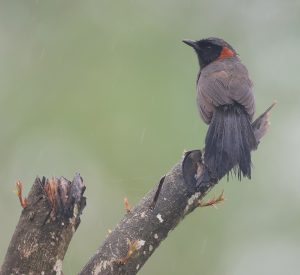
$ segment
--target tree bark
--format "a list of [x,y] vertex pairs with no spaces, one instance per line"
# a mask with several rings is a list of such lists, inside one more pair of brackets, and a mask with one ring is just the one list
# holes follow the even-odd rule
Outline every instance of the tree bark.
[[189,180],[191,187],[196,185],[196,180],[194,175],[202,173],[203,166],[201,156],[201,152],[198,150],[187,153],[183,161],[178,162],[163,179],[163,185],[157,202],[153,209],[151,206],[158,186],[157,184],[129,213],[128,212],[114,230],[108,236],[102,245],[79,274],[136,274],[159,245],[167,236],[170,231],[175,228],[182,219],[199,205],[199,201],[214,184],[209,185],[202,193],[192,191],[185,182],[183,172],[186,171],[186,176]]
[[[79,273],[80,275],[95,274],[107,275],[112,274],[128,274],[133,275],[137,273],[159,245],[184,217],[203,204],[200,200],[217,184],[216,180],[204,178],[206,168],[202,161],[202,154],[200,150],[195,150],[186,153],[183,157],[160,181],[135,207],[128,212],[116,227],[107,237],[97,251]],[[26,202],[20,201],[24,208],[8,249],[0,274],[62,274],[62,263],[70,241],[80,222],[80,215],[85,205],[86,201],[83,195],[85,188],[81,177],[77,174],[73,181],[69,182],[65,178],[46,180],[37,178],[30,192]],[[266,132],[269,124],[269,113],[275,102],[260,116],[251,124],[258,144]]]
[[[159,245],[167,236],[170,231],[174,229],[185,216],[201,205],[201,200],[214,186],[217,182],[213,180],[208,181],[205,185],[199,185],[203,178],[206,168],[202,161],[202,154],[200,150],[196,150],[186,153],[183,159],[176,164],[166,176],[162,178],[163,184],[155,207],[153,208],[153,199],[156,195],[158,184],[128,213],[124,217],[112,232],[108,236],[93,256],[81,271],[79,275],[96,274],[107,275],[112,274],[125,275],[133,275],[137,273]],[[257,142],[265,135],[269,125],[269,113],[275,104],[274,102],[269,108],[252,123],[253,128]]]
[[62,177],[58,179],[54,178],[49,180],[37,178],[36,179],[30,191],[23,210],[7,251],[0,273],[1,275],[12,274],[62,274],[62,263],[70,241],[80,222],[80,215],[85,205],[86,200],[83,194],[85,187],[79,173],[71,182]]

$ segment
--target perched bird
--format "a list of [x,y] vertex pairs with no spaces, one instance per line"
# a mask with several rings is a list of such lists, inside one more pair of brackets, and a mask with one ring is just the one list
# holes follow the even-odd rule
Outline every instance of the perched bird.
[[204,162],[207,168],[208,175],[210,179],[218,180],[232,170],[239,178],[244,177],[251,178],[251,150],[256,149],[257,145],[257,141],[251,124],[255,111],[255,101],[252,89],[252,83],[249,77],[247,69],[242,63],[235,50],[226,42],[219,38],[209,38],[197,41],[187,40],[183,40],[184,43],[192,47],[195,51],[197,55],[200,67],[200,71],[197,78],[197,105],[201,116],[204,122],[209,125],[205,141]]

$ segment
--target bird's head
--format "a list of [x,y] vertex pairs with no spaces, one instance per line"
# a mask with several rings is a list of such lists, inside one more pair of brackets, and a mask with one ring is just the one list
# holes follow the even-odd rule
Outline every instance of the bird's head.
[[220,59],[228,58],[233,57],[237,55],[236,51],[228,43],[221,39],[212,37],[213,38],[209,38],[196,41],[190,40],[183,40],[184,43],[190,46],[195,50],[198,57],[199,63],[201,68],[202,68],[214,61]]

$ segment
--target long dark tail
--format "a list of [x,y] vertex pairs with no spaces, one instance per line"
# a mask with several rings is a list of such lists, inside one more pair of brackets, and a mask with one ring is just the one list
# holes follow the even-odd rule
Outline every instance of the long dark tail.
[[220,179],[227,173],[232,170],[241,180],[241,176],[251,178],[251,151],[257,147],[257,143],[254,135],[249,116],[241,105],[235,103],[230,105],[225,105],[217,107],[215,111],[206,136],[205,143],[205,149],[204,160],[211,178]]

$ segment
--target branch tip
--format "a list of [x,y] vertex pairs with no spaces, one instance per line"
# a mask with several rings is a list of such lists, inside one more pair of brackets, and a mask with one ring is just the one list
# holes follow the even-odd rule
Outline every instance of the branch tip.
[[214,197],[209,200],[206,202],[199,201],[199,207],[203,207],[212,206],[216,208],[218,207],[216,205],[222,202],[224,202],[225,198],[224,194],[224,190],[223,190],[220,195],[216,198]]
[[19,180],[17,180],[16,185],[16,194],[19,199],[21,207],[24,208],[27,206],[27,200],[25,196],[24,199],[22,193],[23,189],[23,183]]
[[129,204],[128,198],[126,196],[124,199],[124,208],[128,214],[129,213],[131,212],[131,208]]
[[127,239],[128,248],[127,255],[124,257],[120,259],[119,259],[115,261],[121,264],[126,264],[131,256],[145,244],[145,241],[141,240],[134,240],[133,242],[129,239]]

